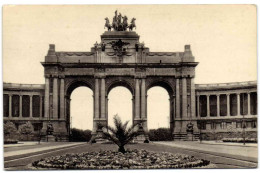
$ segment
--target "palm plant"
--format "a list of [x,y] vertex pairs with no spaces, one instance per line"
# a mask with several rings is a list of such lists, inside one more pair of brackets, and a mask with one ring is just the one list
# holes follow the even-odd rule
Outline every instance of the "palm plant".
[[132,126],[128,128],[127,126],[129,122],[130,121],[123,123],[118,115],[115,115],[113,119],[114,119],[115,128],[114,128],[110,126],[104,127],[103,131],[104,137],[116,144],[119,148],[118,151],[122,153],[124,153],[126,152],[124,146],[134,139],[134,137],[138,136],[139,134],[138,135],[139,124],[133,125]]

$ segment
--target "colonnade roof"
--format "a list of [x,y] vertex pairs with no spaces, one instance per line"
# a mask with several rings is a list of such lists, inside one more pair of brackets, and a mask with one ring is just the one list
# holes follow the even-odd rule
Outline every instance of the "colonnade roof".
[[234,89],[251,88],[256,88],[257,86],[257,81],[247,81],[243,82],[238,82],[224,83],[220,83],[204,84],[195,84],[195,89],[200,91],[201,89],[201,91],[208,90],[215,90],[230,89]]
[[4,81],[3,85],[3,89],[5,90],[8,89],[12,89],[17,90],[15,89],[24,90],[44,90],[45,86],[44,84],[26,84],[10,83],[5,83]]

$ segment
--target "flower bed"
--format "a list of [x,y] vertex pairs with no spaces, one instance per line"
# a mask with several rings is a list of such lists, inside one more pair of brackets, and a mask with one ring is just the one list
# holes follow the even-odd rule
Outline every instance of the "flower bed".
[[195,157],[182,154],[174,154],[165,152],[159,153],[149,152],[145,150],[132,150],[128,151],[124,154],[114,151],[89,152],[77,154],[68,154],[60,156],[51,157],[39,160],[32,163],[33,168],[38,169],[100,169],[148,169],[171,168],[188,168],[203,167],[208,166],[210,162],[206,160],[200,159],[195,158]]

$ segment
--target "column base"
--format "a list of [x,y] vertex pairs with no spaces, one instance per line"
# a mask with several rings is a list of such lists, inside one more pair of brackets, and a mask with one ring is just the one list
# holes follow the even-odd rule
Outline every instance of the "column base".
[[[173,139],[176,140],[190,140],[194,141],[195,140],[199,140],[199,131],[197,125],[197,120],[176,120],[175,123],[173,134]],[[190,130],[188,126],[191,124],[193,125],[193,127],[192,131]]]

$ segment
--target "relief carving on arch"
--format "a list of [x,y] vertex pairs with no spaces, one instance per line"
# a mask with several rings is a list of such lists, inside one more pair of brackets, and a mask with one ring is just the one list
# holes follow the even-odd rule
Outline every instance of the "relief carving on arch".
[[111,86],[115,84],[116,85],[118,83],[124,83],[130,87],[129,89],[134,93],[134,78],[129,76],[130,77],[106,77],[106,93],[107,93],[112,89]]
[[91,90],[94,90],[94,77],[72,77],[74,78],[65,77],[64,81],[65,85],[65,93],[71,85],[72,84],[78,82],[82,82],[86,84]]
[[[154,84],[159,83],[163,84],[163,83],[169,86],[171,90],[172,91],[167,91],[169,92],[173,92],[168,94],[173,94],[171,95],[175,94],[175,78],[173,77],[169,77],[157,76],[155,77],[147,77],[146,80],[146,89],[149,90]],[[165,89],[167,90],[166,87]]]

